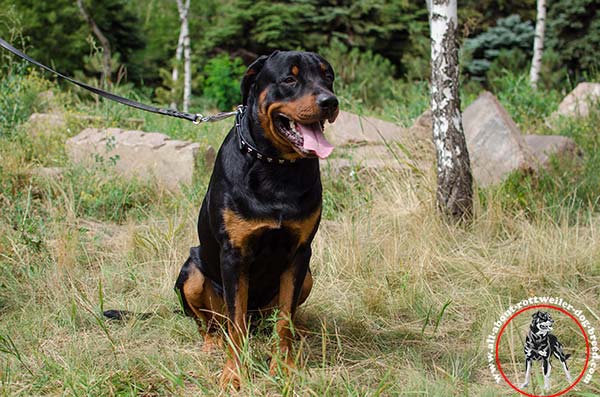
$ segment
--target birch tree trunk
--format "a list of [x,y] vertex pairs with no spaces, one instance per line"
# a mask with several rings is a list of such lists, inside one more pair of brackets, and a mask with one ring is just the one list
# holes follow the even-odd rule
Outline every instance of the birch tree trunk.
[[103,33],[99,28],[93,19],[87,12],[83,4],[82,0],[77,0],[77,4],[80,12],[84,19],[90,26],[94,34],[100,42],[103,49],[103,69],[101,77],[101,85],[104,85],[106,82],[111,83],[111,72],[112,68],[111,63],[112,56],[110,43],[106,37]]
[[442,213],[451,220],[459,222],[469,220],[472,214],[472,176],[460,110],[460,98],[458,88],[459,76],[457,38],[457,0],[432,0],[430,6],[431,46],[431,103],[433,118],[433,139],[436,150],[437,160],[437,204]]
[[[190,0],[186,0],[185,5],[182,0],[177,0],[177,3],[181,26],[176,58],[179,62],[181,58],[181,49],[183,49],[184,67],[183,111],[188,113],[191,94],[191,53],[188,18],[190,5]],[[175,66],[172,76],[175,82],[178,78],[178,71],[176,70],[177,66]]]
[[545,22],[546,14],[546,4],[545,0],[537,0],[537,16],[535,33],[532,63],[530,73],[530,83],[533,88],[537,88],[537,84],[541,67],[544,45]]
[[[178,43],[176,51],[176,58],[175,56],[176,61],[172,71],[172,78],[173,86],[172,91],[176,91],[176,83],[179,77],[179,65],[181,61],[182,57],[183,49],[183,29],[180,29],[180,35],[179,33]],[[171,109],[176,109],[176,104],[173,100],[171,103]],[[172,96],[175,97],[175,95]]]

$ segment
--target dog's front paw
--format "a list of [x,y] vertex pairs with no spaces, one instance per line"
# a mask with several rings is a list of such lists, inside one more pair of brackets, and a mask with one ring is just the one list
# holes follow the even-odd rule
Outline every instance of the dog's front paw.
[[221,349],[222,347],[222,338],[218,335],[214,335],[209,333],[204,336],[204,339],[201,350],[204,353],[212,353]]
[[275,376],[281,373],[283,376],[287,376],[296,369],[296,365],[293,359],[289,355],[285,355],[283,360],[278,360],[277,357],[272,356],[270,361],[269,372],[270,376]]
[[223,371],[220,378],[220,385],[222,389],[226,389],[230,387],[234,388],[235,390],[239,390],[241,385],[241,379],[238,366],[236,364],[233,360],[228,360],[225,364]]

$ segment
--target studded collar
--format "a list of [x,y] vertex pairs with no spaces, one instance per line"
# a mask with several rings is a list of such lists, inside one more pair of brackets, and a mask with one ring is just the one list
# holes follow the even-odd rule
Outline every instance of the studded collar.
[[264,163],[282,165],[288,165],[295,164],[299,159],[294,159],[290,160],[281,158],[268,156],[262,153],[254,146],[247,142],[243,137],[242,130],[241,121],[243,114],[246,109],[246,106],[239,106],[237,112],[235,122],[236,132],[237,132],[239,148],[242,153],[246,154]]

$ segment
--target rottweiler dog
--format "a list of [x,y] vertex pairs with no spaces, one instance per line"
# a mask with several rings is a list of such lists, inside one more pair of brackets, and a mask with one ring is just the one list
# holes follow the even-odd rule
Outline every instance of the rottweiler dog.
[[[204,350],[219,342],[217,333],[221,319],[226,319],[230,350],[221,377],[221,384],[240,388],[239,350],[248,330],[248,314],[277,310],[276,332],[278,336],[278,348],[286,367],[293,367],[292,346],[292,320],[297,307],[307,299],[313,283],[309,266],[312,242],[320,222],[322,206],[322,189],[318,159],[327,157],[334,148],[322,135],[325,122],[334,122],[339,112],[338,100],[333,91],[334,71],[327,61],[315,53],[291,51],[277,51],[268,56],[262,56],[249,66],[241,82],[242,106],[238,112],[235,125],[226,137],[218,153],[208,188],[201,207],[198,222],[199,246],[191,248],[189,257],[181,269],[175,288],[180,295],[185,312],[196,320],[204,340]],[[276,360],[271,360],[271,372],[276,371]]]
[[571,354],[565,354],[561,344],[556,336],[551,333],[553,327],[554,321],[548,312],[537,311],[532,315],[532,319],[524,346],[524,351],[526,359],[526,369],[525,380],[521,387],[524,388],[528,386],[530,379],[532,365],[533,361],[542,361],[542,366],[544,378],[544,389],[550,390],[550,380],[551,364],[550,360],[553,355],[561,362],[567,381],[572,382],[567,364],[567,360]]

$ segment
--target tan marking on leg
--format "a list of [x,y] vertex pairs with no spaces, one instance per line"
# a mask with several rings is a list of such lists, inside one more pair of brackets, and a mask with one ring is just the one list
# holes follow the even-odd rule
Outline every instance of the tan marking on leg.
[[203,338],[203,342],[202,351],[206,352],[213,351],[216,346],[220,346],[220,337],[215,334],[218,330],[218,325],[222,320],[224,309],[224,300],[214,290],[212,286],[198,269],[193,268],[188,278],[183,285],[183,294],[195,318],[199,332]]
[[221,385],[224,387],[231,385],[236,389],[240,389],[241,379],[240,371],[241,367],[240,356],[244,339],[247,337],[248,331],[246,319],[247,315],[248,291],[248,279],[247,275],[241,274],[239,279],[234,301],[234,318],[228,322],[228,334],[230,338],[229,345],[228,357],[225,363],[221,379]]
[[291,71],[294,76],[298,76],[299,72],[299,67],[295,65],[293,67],[292,65]]
[[[280,281],[280,287],[278,300],[279,312],[279,318],[276,324],[276,332],[279,339],[278,346],[278,350],[282,357],[284,363],[287,368],[283,368],[284,371],[295,367],[292,352],[292,333],[291,329],[292,321],[292,310],[294,286],[294,277],[292,268],[288,268],[281,276]],[[270,366],[270,371],[271,375],[275,375],[277,371],[277,361],[272,359]]]
[[299,306],[305,302],[309,295],[312,289],[313,285],[313,280],[312,275],[310,271],[307,271],[299,296],[298,302],[298,306]]

